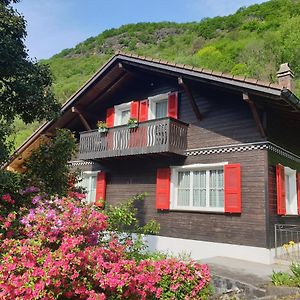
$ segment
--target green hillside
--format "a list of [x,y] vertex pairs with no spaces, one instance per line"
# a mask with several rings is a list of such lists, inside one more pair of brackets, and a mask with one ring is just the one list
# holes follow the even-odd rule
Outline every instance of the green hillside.
[[[71,49],[66,49],[49,59],[41,62],[49,64],[54,76],[54,90],[60,102],[64,102],[75,91],[118,50],[132,53],[206,68],[270,81],[276,81],[276,72],[281,62],[289,62],[296,75],[296,94],[300,95],[300,0],[272,0],[261,4],[241,8],[234,14],[227,16],[204,19],[198,22],[186,23],[181,24],[168,22],[154,23],[142,23],[125,25],[117,29],[107,30],[95,37],[90,38]],[[17,143],[22,142],[18,136]]]

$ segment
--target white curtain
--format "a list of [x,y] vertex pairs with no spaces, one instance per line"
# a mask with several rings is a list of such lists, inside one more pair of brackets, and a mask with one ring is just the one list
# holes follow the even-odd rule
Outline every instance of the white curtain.
[[224,179],[223,170],[211,170],[210,173],[210,182],[209,201],[209,206],[212,207],[223,207],[224,205]]
[[178,172],[178,198],[177,205],[180,206],[189,206],[190,202],[190,172],[188,171],[186,172]]
[[154,117],[158,118],[162,118],[167,117],[168,100],[163,100],[165,101],[160,101],[156,103],[156,116]]
[[130,117],[130,110],[124,110],[122,111],[121,112],[121,125],[125,125],[127,124]]
[[196,207],[205,207],[206,205],[206,171],[195,171],[193,175],[193,206]]
[[97,178],[96,174],[83,173],[82,176],[82,181],[78,183],[78,186],[84,188],[86,196],[86,201],[87,203],[91,203],[95,202],[96,192],[96,178]]
[[90,186],[89,199],[88,198],[89,203],[94,203],[96,200],[96,183],[97,177],[94,175],[90,177]]

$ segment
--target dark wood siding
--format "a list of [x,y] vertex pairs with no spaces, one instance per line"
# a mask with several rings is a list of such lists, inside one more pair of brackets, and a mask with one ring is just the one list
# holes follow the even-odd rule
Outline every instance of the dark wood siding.
[[[174,237],[207,241],[246,245],[264,247],[266,246],[265,207],[265,187],[264,183],[265,175],[266,152],[262,150],[230,153],[188,157],[184,164],[225,162],[234,163],[241,163],[242,179],[242,213],[238,215],[212,213],[190,212],[174,211],[162,212],[155,210],[156,171],[158,167],[163,167],[176,164],[176,160],[171,163],[161,159],[154,159],[151,167],[141,159],[139,164],[135,163],[131,164],[130,160],[121,160],[117,163],[111,163],[111,168],[109,172],[107,188],[107,200],[109,204],[116,204],[129,198],[138,193],[147,192],[148,195],[140,208],[141,212],[142,221],[147,221],[151,219],[157,220],[161,226],[160,235]],[[183,162],[177,162],[180,166]]]
[[296,215],[297,216],[281,216],[277,215],[277,199],[276,176],[276,164],[280,163],[284,166],[289,167],[298,171],[300,171],[300,163],[294,162],[296,161],[291,160],[269,150],[268,157],[268,195],[269,193],[268,202],[268,209],[269,213],[267,215],[267,222],[268,226],[267,230],[268,234],[267,238],[268,242],[268,248],[274,248],[275,232],[275,224],[291,224],[300,225],[300,217]]
[[[288,115],[279,112],[274,110],[270,110],[268,114],[268,139],[274,143],[294,153],[300,157],[300,140],[299,136],[300,128],[300,117],[298,120],[293,119]],[[294,113],[294,119],[299,115]]]
[[[267,178],[267,152],[262,150],[252,150],[254,151],[237,152],[192,156],[180,159],[172,156],[148,155],[100,160],[101,168],[107,172],[107,203],[114,204],[123,201],[138,193],[147,192],[148,195],[140,208],[141,221],[147,221],[154,217],[161,225],[160,235],[166,236],[199,240],[263,247],[267,246],[266,218]],[[242,98],[242,94],[223,89],[213,88],[199,83],[187,82],[204,120],[198,121],[186,94],[177,83],[177,79],[169,79],[161,77],[138,76],[125,85],[114,90],[109,91],[91,106],[87,112],[90,117],[90,122],[95,124],[98,119],[105,120],[106,109],[114,105],[135,100],[142,100],[152,96],[171,91],[179,91],[179,119],[189,124],[188,133],[188,149],[256,142],[265,140],[259,134],[248,104]],[[163,212],[155,210],[156,172],[157,168],[185,164],[222,162],[241,163],[242,181],[242,213],[238,215],[211,213],[173,211]]]
[[241,94],[235,94],[227,92],[213,91],[207,88],[195,87],[195,85],[192,89],[198,107],[203,115],[203,121],[198,121],[191,107],[188,102],[187,96],[183,91],[181,94],[180,119],[183,121],[191,124],[189,129],[188,142],[188,148],[190,149],[202,147],[210,147],[229,144],[245,143],[257,141],[261,141],[262,139],[259,134],[247,103],[244,102]]
[[113,90],[102,96],[89,107],[85,113],[89,120],[91,126],[95,126],[97,119],[105,120],[106,109],[115,105],[136,100],[142,100],[155,95],[172,91],[179,91],[179,119],[190,124],[188,132],[188,149],[203,147],[209,147],[221,145],[244,143],[258,141],[262,140],[258,132],[248,104],[242,98],[242,93],[237,94],[224,89],[212,88],[204,84],[187,83],[195,99],[197,105],[203,117],[202,121],[197,120],[196,116],[188,99],[186,94],[180,87],[175,79],[167,79],[163,77],[141,77],[128,82],[126,86]]

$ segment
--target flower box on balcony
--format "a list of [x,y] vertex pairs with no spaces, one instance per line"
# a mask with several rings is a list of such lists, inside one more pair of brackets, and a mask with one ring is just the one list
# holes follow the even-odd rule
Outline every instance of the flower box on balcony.
[[133,118],[131,118],[128,120],[127,127],[130,128],[134,128],[138,127],[138,123],[137,119]]
[[108,132],[108,128],[98,128],[98,132],[103,133],[107,133]]
[[100,121],[97,122],[98,132],[102,133],[106,133],[108,131],[108,127],[106,122]]

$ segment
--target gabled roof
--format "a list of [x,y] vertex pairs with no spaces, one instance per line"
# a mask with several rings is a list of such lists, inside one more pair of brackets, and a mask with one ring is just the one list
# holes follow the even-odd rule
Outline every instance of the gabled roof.
[[186,65],[182,64],[174,63],[162,60],[118,52],[103,66],[80,88],[65,102],[61,109],[61,117],[57,120],[53,120],[45,123],[36,130],[14,153],[11,159],[12,160],[26,149],[52,126],[57,123],[57,127],[59,127],[59,120],[65,118],[69,113],[69,119],[71,109],[74,105],[83,102],[86,104],[98,95],[104,92],[113,84],[124,76],[128,67],[134,70],[138,69],[168,76],[179,77],[195,80],[204,83],[244,92],[255,94],[270,99],[269,104],[275,105],[276,100],[281,100],[292,111],[300,111],[300,100],[292,92],[281,85],[249,78],[229,74]]

